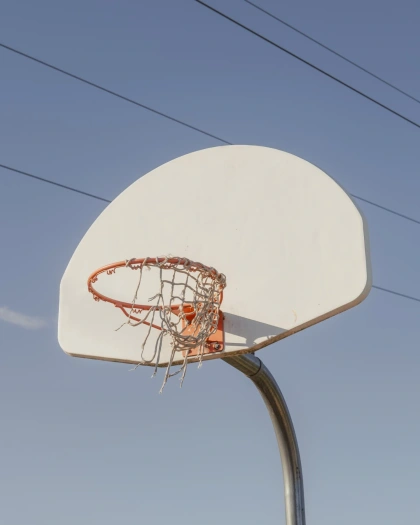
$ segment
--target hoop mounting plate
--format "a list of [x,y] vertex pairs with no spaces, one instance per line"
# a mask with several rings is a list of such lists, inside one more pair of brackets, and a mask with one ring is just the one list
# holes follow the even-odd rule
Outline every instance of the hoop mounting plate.
[[[223,312],[219,311],[219,318],[218,322],[217,331],[212,335],[208,338],[203,354],[210,354],[222,352],[224,349],[224,316]],[[189,357],[200,355],[200,348],[196,347],[195,349],[189,351]],[[184,319],[182,322],[184,328],[183,333],[185,336],[190,334],[188,325],[186,326]],[[182,355],[185,357],[185,350]]]

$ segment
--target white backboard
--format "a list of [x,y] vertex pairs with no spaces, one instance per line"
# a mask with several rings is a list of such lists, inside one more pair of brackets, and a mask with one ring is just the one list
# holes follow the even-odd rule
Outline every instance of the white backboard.
[[[96,269],[109,263],[127,259],[170,255],[189,258],[215,268],[226,275],[227,283],[221,308],[225,316],[225,350],[221,353],[206,355],[204,360],[256,350],[356,305],[368,295],[371,287],[371,276],[366,222],[353,201],[337,183],[317,167],[293,155],[274,149],[252,146],[223,146],[195,152],[174,160],[143,176],[128,188],[105,209],[81,240],[63,276],[60,293],[59,342],[64,351],[74,356],[138,364],[145,327],[128,327],[115,331],[124,321],[121,311],[109,304],[95,302],[87,289],[87,278]],[[106,280],[106,293],[131,302],[137,277],[126,273]],[[171,349],[168,345],[163,348],[159,365],[167,365]],[[152,329],[151,346],[158,331]]]

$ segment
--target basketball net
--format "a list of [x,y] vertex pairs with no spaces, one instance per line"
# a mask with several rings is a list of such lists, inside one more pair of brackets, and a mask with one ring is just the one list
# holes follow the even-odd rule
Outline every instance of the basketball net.
[[[181,373],[180,382],[182,387],[187,368],[189,354],[193,352],[198,358],[200,368],[208,339],[217,331],[223,292],[226,285],[226,277],[214,269],[186,258],[172,257],[157,258],[132,259],[109,265],[98,270],[89,277],[88,288],[96,301],[110,302],[123,311],[128,319],[117,330],[127,325],[133,327],[144,325],[148,326],[145,337],[141,343],[141,359],[137,366],[154,363],[155,369],[152,378],[156,375],[160,363],[163,339],[170,338],[171,352],[160,393],[161,393],[169,378]],[[117,268],[125,268],[140,272],[131,304],[106,297],[95,290],[93,286],[101,273],[114,274]],[[159,272],[160,287],[155,295],[148,299],[148,304],[138,304],[144,272],[156,267]],[[145,356],[148,340],[152,329],[158,329],[160,333],[156,339],[151,355]],[[182,359],[182,363],[177,371],[171,372],[173,363]]]

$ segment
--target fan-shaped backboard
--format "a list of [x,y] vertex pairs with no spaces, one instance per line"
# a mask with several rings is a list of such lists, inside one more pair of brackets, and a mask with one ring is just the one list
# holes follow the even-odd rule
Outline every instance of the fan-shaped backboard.
[[[145,325],[135,328],[128,326],[115,331],[124,321],[121,311],[106,303],[96,303],[87,289],[87,278],[95,269],[110,263],[127,259],[169,255],[185,257],[215,268],[226,275],[227,281],[222,307],[225,317],[225,349],[221,353],[205,355],[205,359],[227,356],[258,349],[354,306],[362,301],[370,291],[371,282],[366,223],[357,207],[343,189],[321,170],[296,156],[273,149],[251,146],[223,146],[196,152],[176,159],[143,176],[128,188],[104,210],[82,239],[66,269],[61,283],[59,322],[59,341],[65,352],[75,356],[134,363],[139,363]],[[124,273],[106,280],[107,294],[131,301],[136,281],[135,276]],[[167,364],[171,350],[168,341],[161,350],[160,365]],[[158,334],[152,329],[150,345]]]

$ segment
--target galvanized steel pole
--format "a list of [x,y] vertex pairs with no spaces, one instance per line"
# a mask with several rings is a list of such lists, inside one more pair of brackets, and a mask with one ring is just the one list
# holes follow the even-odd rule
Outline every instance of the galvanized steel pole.
[[286,525],[305,525],[304,491],[301,464],[298,446],[291,418],[285,401],[276,381],[260,359],[251,354],[232,357],[227,357],[222,360],[242,372],[253,381],[260,393],[266,405],[274,427],[282,463],[284,485],[286,520]]

